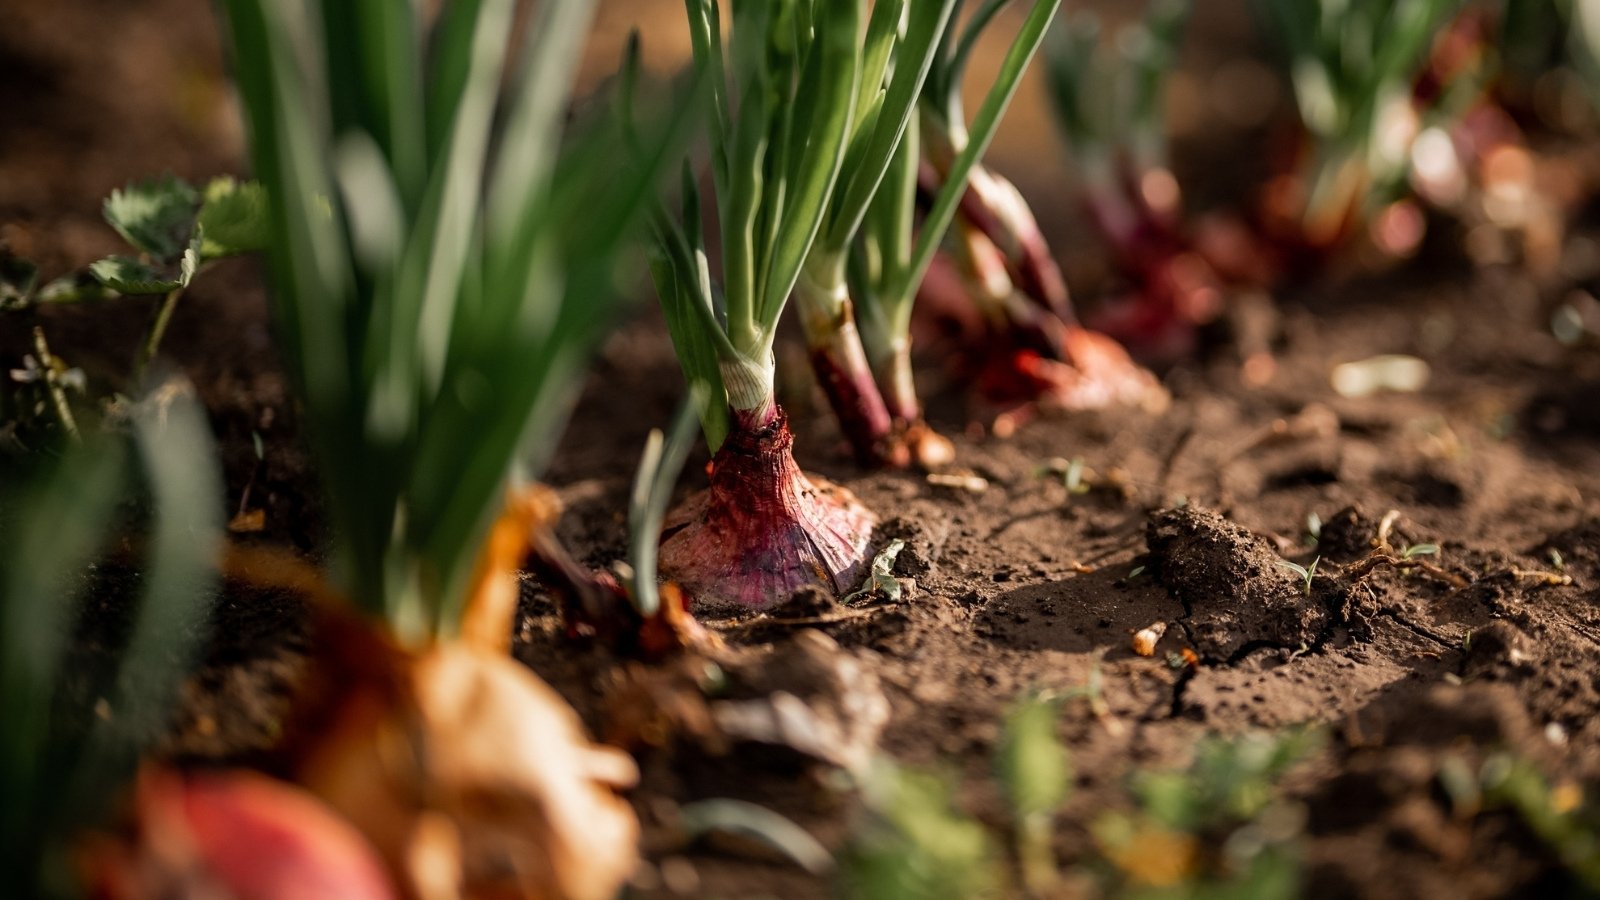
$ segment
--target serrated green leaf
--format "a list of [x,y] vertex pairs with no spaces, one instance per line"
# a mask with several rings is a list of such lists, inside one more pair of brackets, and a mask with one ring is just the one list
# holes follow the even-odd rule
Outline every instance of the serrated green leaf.
[[204,234],[200,254],[202,261],[247,252],[266,250],[270,241],[270,209],[264,188],[255,181],[239,182],[230,177],[219,177],[208,183],[196,223]]
[[106,221],[134,247],[161,262],[175,262],[189,246],[200,204],[200,196],[193,186],[169,173],[159,178],[131,183],[122,189],[114,190],[104,203],[103,211]]
[[103,259],[91,264],[88,270],[103,286],[122,294],[138,295],[153,294],[164,294],[183,286],[184,282],[181,272],[158,269],[131,257],[117,256]]
[[38,289],[33,298],[33,304],[64,304],[91,301],[107,300],[119,296],[118,292],[107,287],[89,271],[78,271],[52,280]]

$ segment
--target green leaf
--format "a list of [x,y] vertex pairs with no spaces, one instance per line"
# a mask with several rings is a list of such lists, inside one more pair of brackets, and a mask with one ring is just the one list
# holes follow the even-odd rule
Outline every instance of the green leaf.
[[[898,286],[891,294],[913,290],[922,280],[965,192],[968,177],[987,149],[1009,104],[1061,1],[1057,0],[1036,0],[1007,52],[995,81],[986,94],[970,128],[966,144],[959,152],[924,222],[909,266],[904,275],[904,286]],[[947,110],[935,108],[927,111],[930,116],[943,116]]]
[[767,278],[761,287],[755,321],[770,338],[804,262],[821,230],[829,196],[839,178],[853,118],[853,101],[862,71],[857,42],[864,7],[860,0],[818,0],[821,7],[815,13],[818,29],[808,52],[818,55],[814,79],[802,79],[796,91],[801,98],[815,97],[814,115],[794,123],[794,140],[805,140],[804,150],[793,155],[795,163],[788,187],[793,197],[781,234],[770,253]]
[[697,423],[708,400],[707,391],[693,388],[681,405],[667,438],[659,429],[651,431],[637,471],[629,504],[629,560],[633,570],[632,598],[640,614],[649,618],[660,610],[656,560],[661,538],[661,530],[674,487],[693,445]]
[[175,266],[166,266],[158,269],[127,257],[112,257],[92,263],[89,271],[103,286],[122,294],[165,294],[188,286],[199,267],[204,240],[202,230],[196,228],[189,245],[178,259]]
[[131,183],[124,188],[113,191],[104,203],[103,210],[105,220],[134,247],[161,262],[176,262],[190,244],[201,198],[193,186],[170,174],[160,178]]
[[106,286],[88,270],[81,270],[51,280],[38,289],[33,298],[34,304],[68,304],[82,302],[109,300],[121,296],[118,292]]
[[851,898],[917,898],[921,900],[961,900],[992,895],[1003,881],[996,851],[983,825],[955,809],[948,784],[934,775],[903,769],[887,759],[876,762],[862,786],[869,817],[854,833],[840,858],[841,894]]
[[414,213],[424,186],[426,153],[424,112],[416,5],[412,0],[346,0],[336,3],[321,3],[321,35],[325,45],[332,133],[338,137],[357,132],[366,134],[378,145],[405,202],[407,213]]
[[105,287],[122,294],[132,295],[165,294],[184,286],[185,280],[181,271],[157,268],[130,257],[118,256],[99,260],[89,266],[90,273]]
[[825,239],[820,242],[823,252],[841,253],[853,238],[873,196],[879,188],[905,131],[934,60],[941,37],[948,25],[955,0],[923,1],[913,6],[906,34],[896,49],[895,66],[884,89],[882,105],[870,131],[858,125],[864,141],[860,155],[830,212],[832,221]]
[[240,183],[229,177],[218,177],[207,184],[197,220],[204,237],[200,254],[202,261],[241,253],[265,250],[270,244],[270,209],[264,189],[258,182],[250,181]]
[[506,112],[508,119],[498,155],[488,179],[486,211],[491,242],[506,239],[531,226],[560,146],[561,129],[587,32],[595,13],[595,0],[546,0],[540,3],[521,66],[522,70]]
[[1056,700],[1033,694],[1021,700],[1006,717],[997,753],[998,773],[1013,812],[1019,821],[1032,817],[1052,815],[1066,800],[1072,785],[1072,774],[1065,747],[1057,735],[1059,704]]

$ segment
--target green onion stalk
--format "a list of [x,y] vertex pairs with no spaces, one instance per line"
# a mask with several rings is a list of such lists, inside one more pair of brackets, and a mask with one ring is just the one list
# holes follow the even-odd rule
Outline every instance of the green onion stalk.
[[1267,235],[1299,259],[1316,259],[1347,242],[1402,193],[1412,146],[1420,127],[1412,92],[1438,30],[1461,0],[1320,0],[1311,4],[1294,0],[1259,0],[1254,4],[1261,27],[1279,44],[1279,60],[1290,78],[1305,137],[1291,174],[1280,175],[1269,185],[1262,214]]
[[905,0],[888,0],[874,4],[864,37],[857,43],[861,74],[853,98],[842,171],[827,198],[822,224],[808,252],[795,289],[796,302],[814,370],[859,461],[866,465],[903,465],[909,460],[901,431],[876,380],[857,323],[857,311],[848,274],[851,249],[905,137],[934,54],[959,0],[943,0],[915,3]]
[[979,133],[968,128],[961,93],[962,76],[979,38],[1006,4],[1006,0],[988,0],[974,12],[964,28],[946,33],[921,97],[922,162],[918,178],[924,195],[937,196],[948,182],[962,186],[946,261],[930,271],[921,287],[922,297],[934,308],[976,304],[985,334],[977,367],[979,388],[993,400],[1030,403],[1035,399],[1066,408],[1088,408],[1123,403],[1151,406],[1164,403],[1164,395],[1152,375],[1135,364],[1115,341],[1081,326],[1076,318],[1063,275],[1025,198],[1006,178],[977,162],[964,172],[957,164]]
[[1084,11],[1065,21],[1048,46],[1048,86],[1056,117],[1081,175],[1090,218],[1111,249],[1115,268],[1131,287],[1129,294],[1101,306],[1091,320],[1093,326],[1117,338],[1144,358],[1173,359],[1190,354],[1197,343],[1197,330],[1219,314],[1220,282],[1208,259],[1197,252],[1183,218],[1180,189],[1168,163],[1163,114],[1166,77],[1173,68],[1187,6],[1180,2],[1152,3],[1142,21],[1126,26],[1110,40],[1104,39],[1097,16]]
[[[107,825],[146,753],[167,735],[186,680],[201,655],[200,639],[218,588],[217,562],[223,543],[223,484],[205,413],[187,383],[148,383],[140,401],[129,405],[126,437],[94,428],[28,473],[10,469],[0,497],[0,715],[7,735],[0,751],[0,859],[14,897],[105,896],[103,875],[123,862],[98,841],[85,841],[82,829]],[[80,623],[104,619],[108,603],[128,618],[121,638],[89,655],[74,649]],[[219,842],[203,837],[182,847],[212,849]],[[296,866],[293,852],[276,855],[284,869]],[[106,569],[138,576],[106,579]]]
[[892,432],[910,460],[930,469],[953,461],[954,446],[925,423],[912,369],[910,327],[916,291],[915,262],[918,242],[937,245],[945,228],[915,230],[917,197],[918,125],[914,119],[895,155],[883,186],[870,207],[867,219],[850,256],[849,273],[852,294],[860,300],[860,329],[863,346],[892,421]]
[[[709,147],[712,188],[721,235],[721,276],[713,283],[701,215],[701,196],[691,163],[685,159],[680,212],[657,211],[651,270],[677,355],[691,387],[710,398],[701,415],[702,429],[713,455],[710,487],[667,516],[659,558],[660,572],[686,589],[699,610],[767,609],[808,585],[839,593],[853,588],[865,569],[874,517],[848,490],[802,473],[792,455],[793,435],[775,398],[773,342],[780,317],[824,228],[840,227],[829,217],[839,195],[853,193],[845,169],[850,151],[887,155],[894,149],[893,130],[880,142],[872,129],[854,129],[860,90],[872,57],[862,51],[865,0],[743,0],[733,3],[729,44],[724,53],[718,4],[712,0],[686,0],[696,71],[710,88]],[[861,186],[862,206],[877,185]],[[857,132],[870,136],[853,144]]]
[[912,112],[913,122],[891,162],[884,184],[869,207],[865,223],[851,254],[850,273],[851,288],[860,302],[862,340],[876,380],[889,408],[894,436],[910,458],[926,468],[945,463],[953,457],[953,446],[925,424],[913,381],[910,332],[912,312],[920,288],[967,194],[966,177],[980,168],[980,162],[1031,59],[1039,47],[1059,4],[1041,0],[1032,6],[970,128],[967,141],[950,165],[951,172],[929,201],[929,210],[918,225],[922,131],[920,107]]
[[[786,0],[778,3],[734,2],[730,44],[724,54],[717,3],[688,0],[695,66],[712,87],[710,165],[722,246],[721,276],[714,283],[704,245],[700,187],[686,162],[679,215],[659,212],[652,270],[680,362],[690,383],[718,399],[703,412],[703,429],[714,454],[710,488],[670,517],[660,557],[662,572],[689,590],[700,609],[766,609],[809,585],[843,594],[864,572],[873,517],[847,490],[801,474],[791,455],[792,434],[773,396],[773,338],[792,292],[819,379],[862,463],[903,465],[927,435],[910,381],[907,332],[911,299],[959,196],[952,190],[940,215],[929,217],[914,255],[906,238],[914,212],[910,166],[904,145],[933,56],[960,2],[878,2],[869,13],[863,0]],[[982,151],[1056,5],[1040,1],[1005,73],[985,106],[984,141],[975,141],[961,164],[969,167]],[[882,232],[885,219],[894,219],[893,267],[878,270],[879,281],[853,278],[854,258]],[[853,290],[865,292],[859,330]]]
[[[520,29],[514,0],[466,0],[445,4],[430,26],[409,0],[227,1],[225,8],[254,167],[267,193],[274,308],[286,362],[304,402],[308,432],[329,505],[337,589],[306,587],[323,599],[309,692],[285,728],[286,769],[363,831],[410,896],[432,893],[441,883],[470,895],[612,897],[636,865],[637,820],[615,790],[637,777],[626,754],[587,742],[575,712],[509,653],[522,556],[555,513],[526,490],[549,459],[592,350],[621,312],[618,265],[687,137],[689,116],[680,113],[643,139],[609,108],[565,135],[572,88],[595,5],[594,0],[545,0]],[[420,864],[413,841],[447,821],[449,853]],[[269,560],[238,573],[265,582],[314,584]],[[350,604],[365,617],[328,612]],[[644,153],[616,153],[629,140]]]

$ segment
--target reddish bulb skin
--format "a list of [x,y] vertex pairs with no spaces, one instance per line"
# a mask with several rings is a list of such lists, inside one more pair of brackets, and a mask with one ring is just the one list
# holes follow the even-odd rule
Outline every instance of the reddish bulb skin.
[[104,900],[140,900],[154,896],[225,898],[236,900],[393,900],[397,895],[376,853],[355,829],[301,789],[250,771],[231,771],[186,775],[151,770],[142,777],[136,795],[136,836],[129,842],[91,842],[85,855],[92,896]]
[[[894,422],[869,368],[859,340],[813,347],[810,352],[812,367],[859,465],[868,468],[905,466],[909,460],[904,445],[894,439]],[[856,333],[852,326],[850,336]]]
[[680,585],[690,596],[696,614],[761,611],[782,603],[803,587],[818,587],[837,594],[855,587],[865,571],[875,517],[847,489],[804,475],[792,456],[793,437],[784,414],[774,406],[763,412],[735,412],[733,428],[714,458],[710,488],[691,498],[669,518],[658,561],[663,575]]

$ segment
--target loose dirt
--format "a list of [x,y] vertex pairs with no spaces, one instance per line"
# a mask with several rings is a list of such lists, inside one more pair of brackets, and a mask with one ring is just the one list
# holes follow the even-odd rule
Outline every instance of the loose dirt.
[[[1056,853],[1069,866],[1091,853],[1087,824],[1103,810],[1127,806],[1130,772],[1182,764],[1201,735],[1317,723],[1331,738],[1285,787],[1307,809],[1306,890],[1316,896],[1492,898],[1562,885],[1559,859],[1509,812],[1459,818],[1439,788],[1441,771],[1506,749],[1530,761],[1555,782],[1600,787],[1600,352],[1558,345],[1547,330],[1549,308],[1574,282],[1536,287],[1517,269],[1477,269],[1438,251],[1393,273],[1283,294],[1268,326],[1277,375],[1263,387],[1246,386],[1229,352],[1166,374],[1175,402],[1163,417],[1117,411],[1035,420],[1006,441],[980,435],[990,414],[923,361],[931,423],[956,440],[958,469],[982,479],[981,491],[937,486],[918,473],[857,471],[802,371],[784,385],[801,465],[847,487],[884,518],[875,541],[905,540],[895,571],[910,588],[901,600],[844,607],[815,598],[760,620],[710,622],[731,647],[714,672],[694,660],[647,666],[567,642],[539,586],[528,584],[515,652],[576,705],[593,731],[631,744],[646,776],[633,800],[647,826],[643,895],[825,896],[828,882],[747,841],[682,842],[679,805],[712,796],[752,800],[790,817],[832,848],[845,841],[856,806],[835,773],[874,751],[955,775],[963,808],[999,829],[1007,819],[990,766],[1004,711],[1025,689],[1081,689],[1097,671],[1105,705],[1067,704],[1058,728],[1072,755],[1077,791],[1056,820]],[[56,273],[116,248],[97,224],[99,198],[120,181],[172,169],[192,178],[240,170],[227,97],[183,85],[213,84],[220,69],[209,18],[182,0],[155,0],[69,13],[10,7],[0,15],[1,103],[17,114],[0,149],[0,236]],[[227,473],[230,507],[265,510],[264,530],[237,539],[289,545],[314,556],[325,529],[290,392],[274,359],[261,280],[253,264],[238,262],[201,278],[175,317],[165,354],[194,381],[211,414]],[[569,508],[560,533],[582,562],[603,567],[622,556],[627,489],[645,431],[668,420],[680,383],[658,318],[646,308],[607,342],[548,476]],[[163,750],[193,762],[254,761],[271,745],[305,658],[305,617],[297,599],[232,587],[206,623],[211,645]],[[120,387],[149,309],[132,303],[39,313],[59,353],[88,370],[97,391]],[[1419,393],[1342,399],[1328,385],[1333,364],[1398,351],[1426,359],[1433,376]],[[87,37],[158,20],[165,31],[132,34],[151,53],[101,53]],[[9,367],[24,350],[30,318],[0,317],[0,355]],[[780,693],[799,698],[811,718],[787,733],[772,724]],[[1130,650],[1130,635],[1157,622],[1168,625],[1151,658]],[[1070,491],[1050,462],[1081,458],[1089,491]],[[113,622],[131,578],[110,580],[95,602]],[[1021,175],[1020,186],[1052,209],[1060,186]],[[91,611],[79,655],[92,661],[103,642]],[[703,487],[702,456],[691,462],[680,490]],[[100,96],[110,83],[128,85],[124,104]],[[1062,238],[1069,255],[1094,255],[1093,246]],[[1593,254],[1593,236],[1573,243],[1574,259]],[[1439,550],[1404,560],[1405,549],[1424,543]],[[1309,583],[1282,560],[1317,569]]]

